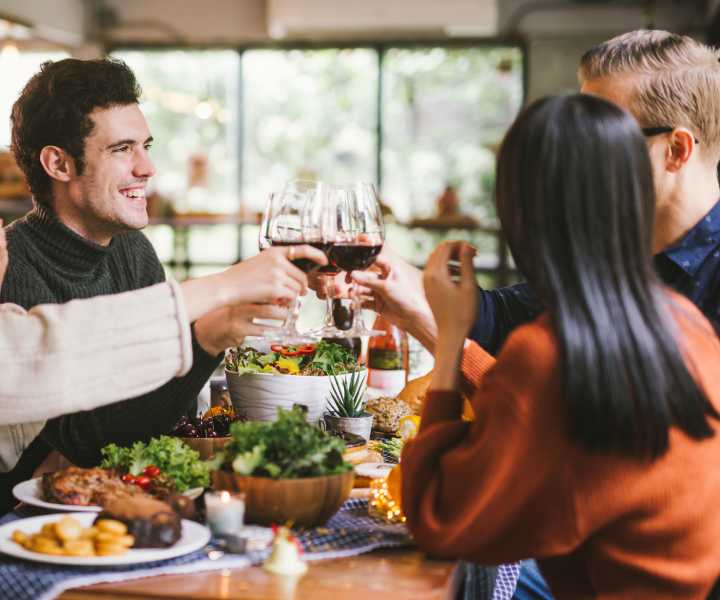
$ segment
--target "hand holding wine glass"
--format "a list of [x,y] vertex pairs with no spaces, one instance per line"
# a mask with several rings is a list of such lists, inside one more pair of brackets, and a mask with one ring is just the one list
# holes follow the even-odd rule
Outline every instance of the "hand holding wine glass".
[[[327,264],[325,256],[321,262],[310,258],[296,255],[295,251],[299,246],[308,245],[325,253],[327,249],[327,243],[324,237],[323,208],[328,189],[326,185],[320,182],[312,182],[295,180],[287,184],[281,193],[273,195],[267,213],[265,233],[261,230],[261,244],[264,236],[273,248],[281,247],[287,249],[288,257],[295,266],[305,273],[309,272]],[[300,344],[312,342],[314,338],[300,333],[295,326],[301,305],[299,295],[288,319],[279,334],[282,342],[288,344]]]
[[[335,188],[337,225],[335,241],[329,252],[330,261],[337,267],[346,272],[346,281],[351,284],[353,271],[366,269],[371,266],[382,249],[385,233],[381,207],[375,186],[371,183],[362,182]],[[360,301],[355,285],[353,288],[353,313],[354,323],[350,330],[343,332],[344,337],[383,335],[384,332],[376,332],[367,328],[362,319]]]

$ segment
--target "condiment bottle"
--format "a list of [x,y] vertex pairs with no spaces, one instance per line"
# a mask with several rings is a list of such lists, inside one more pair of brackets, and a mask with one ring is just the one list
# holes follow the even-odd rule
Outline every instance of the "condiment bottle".
[[368,344],[368,386],[380,389],[390,396],[395,396],[401,391],[407,382],[408,364],[408,341],[407,334],[378,315],[372,328],[386,333],[382,336],[371,337]]

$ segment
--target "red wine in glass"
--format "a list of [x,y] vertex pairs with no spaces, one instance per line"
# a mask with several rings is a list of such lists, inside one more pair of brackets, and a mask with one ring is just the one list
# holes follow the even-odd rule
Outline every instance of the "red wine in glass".
[[323,250],[328,258],[328,264],[323,266],[318,269],[318,273],[325,275],[332,276],[338,275],[341,269],[334,264],[331,259],[331,255],[334,242],[330,242],[325,244],[325,248]]
[[364,244],[356,242],[337,242],[330,247],[329,255],[329,259],[336,267],[349,273],[354,270],[365,270],[374,263],[375,259],[382,249],[382,244]]
[[[274,240],[270,243],[274,246],[282,247],[291,246],[309,245],[318,249],[325,253],[327,257],[329,246],[332,244],[321,242],[286,241],[278,241]],[[296,266],[304,272],[308,273],[318,268],[320,265],[311,259],[305,258],[298,258],[290,261]]]

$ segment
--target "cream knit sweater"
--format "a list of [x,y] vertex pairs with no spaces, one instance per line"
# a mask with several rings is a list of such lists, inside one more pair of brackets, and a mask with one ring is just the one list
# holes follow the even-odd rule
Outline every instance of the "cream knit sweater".
[[184,375],[192,365],[192,348],[191,331],[179,286],[174,282],[166,282],[136,291],[69,302],[65,304],[36,306],[29,311],[3,305],[0,311],[0,355],[3,365],[0,381],[0,472],[8,471],[15,465],[27,441],[39,433],[46,420],[64,414],[87,410],[145,393],[158,387],[174,377]]

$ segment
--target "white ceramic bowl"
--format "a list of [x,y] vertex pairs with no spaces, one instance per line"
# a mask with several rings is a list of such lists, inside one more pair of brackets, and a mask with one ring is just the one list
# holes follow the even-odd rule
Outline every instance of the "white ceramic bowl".
[[[323,419],[323,414],[328,410],[328,403],[331,393],[331,376],[307,376],[261,373],[250,373],[239,375],[226,369],[226,376],[233,405],[236,411],[253,421],[276,421],[278,408],[290,410],[296,403],[307,407],[307,422],[316,424]],[[337,377],[342,378],[351,377],[349,373]],[[367,373],[363,369],[363,377],[367,379]]]

